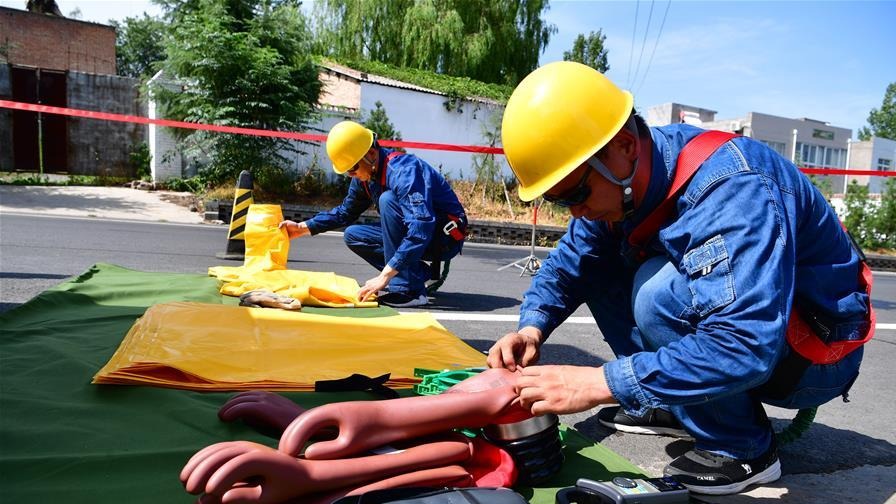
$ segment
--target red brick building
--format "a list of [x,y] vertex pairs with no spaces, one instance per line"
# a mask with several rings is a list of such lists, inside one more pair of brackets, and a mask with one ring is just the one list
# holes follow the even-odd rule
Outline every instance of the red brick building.
[[[115,29],[109,26],[10,8],[0,7],[0,99],[22,102],[133,115],[143,115],[138,92],[139,80],[116,76]],[[129,160],[130,152],[146,140],[146,129],[143,125],[117,123],[16,110],[0,109],[0,171],[12,171],[131,176],[136,172]]]
[[116,74],[115,42],[116,35],[113,27],[104,25],[3,7],[0,7],[0,60],[5,59],[10,64],[41,68],[51,70],[67,70],[110,75]]

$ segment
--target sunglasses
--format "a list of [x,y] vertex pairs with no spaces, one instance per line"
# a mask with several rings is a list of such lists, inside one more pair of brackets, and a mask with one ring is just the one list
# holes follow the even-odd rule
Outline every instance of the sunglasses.
[[[360,164],[361,160],[359,160],[352,168],[346,171],[347,174],[354,174],[360,168]],[[373,166],[374,163],[372,159],[371,161],[366,155],[361,159],[370,165]]]
[[584,203],[590,195],[591,191],[591,187],[587,183],[588,178],[593,170],[589,167],[576,185],[562,194],[555,196],[546,193],[541,196],[546,201],[562,207],[571,207]]

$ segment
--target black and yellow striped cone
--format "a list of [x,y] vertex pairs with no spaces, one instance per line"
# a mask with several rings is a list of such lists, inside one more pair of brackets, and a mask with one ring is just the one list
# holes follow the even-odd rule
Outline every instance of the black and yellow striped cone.
[[244,232],[246,225],[246,218],[249,207],[253,202],[253,183],[251,173],[244,169],[240,174],[237,182],[228,237],[226,252],[216,254],[216,257],[223,259],[240,260],[244,260],[245,250]]

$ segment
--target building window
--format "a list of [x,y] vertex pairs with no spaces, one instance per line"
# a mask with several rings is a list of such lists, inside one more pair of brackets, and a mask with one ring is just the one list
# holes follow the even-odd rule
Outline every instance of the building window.
[[812,167],[845,168],[846,149],[838,148],[834,148],[797,142],[797,163],[801,166]]
[[893,171],[892,159],[880,158],[877,161],[877,171]]
[[778,142],[772,141],[760,140],[765,144],[780,155],[785,156],[786,144],[782,142]]

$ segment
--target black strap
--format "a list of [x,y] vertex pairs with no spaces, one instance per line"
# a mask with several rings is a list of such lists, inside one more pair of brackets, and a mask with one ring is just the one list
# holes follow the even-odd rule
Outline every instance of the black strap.
[[345,378],[332,380],[320,380],[315,382],[315,392],[334,392],[357,391],[370,392],[388,399],[394,399],[400,396],[395,390],[389,388],[384,385],[390,377],[389,373],[373,378],[357,373]]

